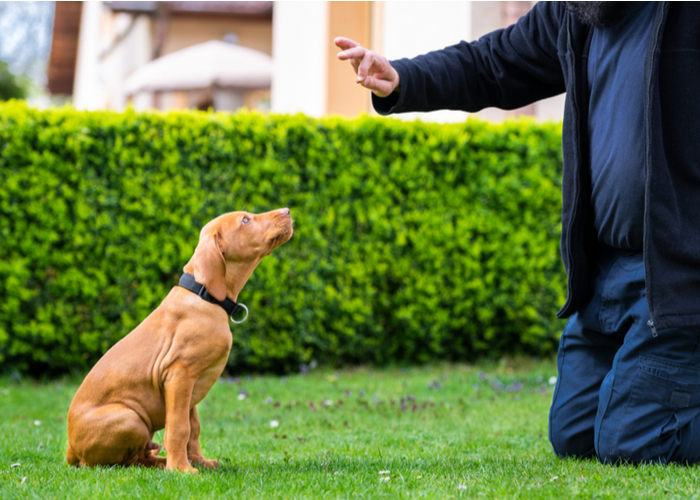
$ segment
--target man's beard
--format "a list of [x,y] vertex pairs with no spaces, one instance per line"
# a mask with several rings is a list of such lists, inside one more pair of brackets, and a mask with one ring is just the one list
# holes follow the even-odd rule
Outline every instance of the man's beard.
[[609,2],[565,1],[564,4],[568,10],[578,15],[583,24],[593,27],[598,27],[609,26],[614,23],[621,8],[624,2]]

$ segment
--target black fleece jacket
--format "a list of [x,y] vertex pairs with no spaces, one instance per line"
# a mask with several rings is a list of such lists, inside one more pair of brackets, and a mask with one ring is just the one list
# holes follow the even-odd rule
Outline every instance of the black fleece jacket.
[[[374,107],[381,114],[442,109],[453,109],[474,112],[490,106],[512,110],[541,99],[566,92],[562,137],[564,166],[561,252],[568,278],[568,297],[558,316],[568,318],[590,298],[590,269],[597,243],[592,220],[587,133],[588,91],[586,72],[591,29],[585,26],[559,2],[540,2],[514,25],[491,33],[472,43],[465,42],[412,59],[391,61],[401,77],[399,91],[384,99],[373,96]],[[677,327],[700,327],[700,2],[660,2],[655,16],[646,56],[644,89],[645,189],[643,249],[646,275],[646,294],[653,330]]]

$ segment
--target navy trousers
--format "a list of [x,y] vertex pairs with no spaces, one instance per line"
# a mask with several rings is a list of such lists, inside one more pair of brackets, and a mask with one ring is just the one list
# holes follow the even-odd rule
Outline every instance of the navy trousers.
[[649,316],[646,300],[643,254],[608,249],[599,256],[595,277],[595,294],[585,306],[570,318],[560,340],[558,355],[558,377],[550,410],[549,437],[556,454],[561,457],[573,456],[584,457],[596,455],[604,463],[626,462],[691,463],[700,461],[700,329],[672,329],[653,331],[648,324]]

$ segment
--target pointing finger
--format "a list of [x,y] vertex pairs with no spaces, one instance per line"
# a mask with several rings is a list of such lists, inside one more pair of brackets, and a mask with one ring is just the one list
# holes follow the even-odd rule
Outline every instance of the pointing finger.
[[347,49],[337,54],[337,57],[342,60],[352,59],[355,58],[359,59],[363,58],[367,50],[360,46],[355,46],[357,47]]
[[334,40],[335,45],[344,50],[351,48],[353,48],[358,46],[360,45],[356,42],[350,39],[343,37],[336,37]]

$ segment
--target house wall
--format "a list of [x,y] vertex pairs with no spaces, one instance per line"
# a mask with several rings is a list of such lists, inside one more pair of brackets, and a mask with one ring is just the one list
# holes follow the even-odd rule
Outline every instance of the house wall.
[[163,48],[162,55],[168,54],[196,44],[203,43],[210,40],[222,40],[226,34],[233,33],[238,37],[238,45],[256,50],[272,56],[272,20],[263,18],[237,18],[198,14],[187,16],[180,14],[175,14],[168,17],[165,41]]
[[152,43],[151,28],[151,20],[148,16],[142,15],[135,17],[128,14],[110,14],[109,18],[119,20],[119,29],[117,37],[122,40],[117,44],[111,43],[105,44],[100,53],[97,68],[100,81],[106,90],[107,95],[104,108],[120,110],[125,109],[128,103],[127,96],[124,90],[123,82],[134,71],[151,60],[151,53],[150,48]]
[[323,1],[285,1],[275,2],[273,10],[273,72],[271,90],[271,111],[278,113],[304,113],[310,116],[319,117],[326,113],[327,99],[327,57],[328,3]]
[[99,30],[101,22],[102,8],[101,2],[86,2],[82,9],[81,20],[78,42],[78,52],[76,64],[76,73],[73,94],[73,105],[79,109],[100,109],[105,100],[105,93],[99,83],[97,72],[98,57],[99,53],[97,42],[99,38]]
[[[112,12],[100,1],[84,2],[80,29],[78,54],[72,104],[79,109],[124,109],[127,104],[127,97],[123,90],[123,82],[128,75],[142,65],[150,61],[152,43],[150,18],[145,15],[134,16],[130,14]],[[141,101],[149,102],[150,98]]]
[[367,90],[356,84],[356,76],[354,71],[348,63],[341,63],[337,58],[338,49],[333,42],[334,38],[341,35],[354,40],[363,46],[367,47],[372,46],[371,35],[372,29],[372,15],[371,2],[367,1],[348,2],[344,1],[329,2],[328,18],[328,33],[325,39],[327,74],[327,98],[325,113],[331,115],[336,114],[350,116],[363,112],[368,112],[371,106],[369,94]]

